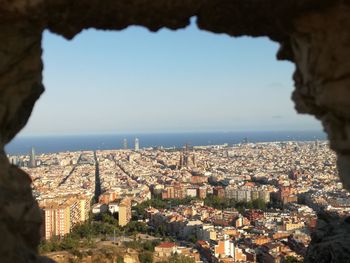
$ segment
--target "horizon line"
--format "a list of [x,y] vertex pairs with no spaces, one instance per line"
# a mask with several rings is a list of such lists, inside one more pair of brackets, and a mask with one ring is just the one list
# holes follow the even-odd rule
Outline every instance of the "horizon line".
[[118,136],[123,135],[127,136],[134,135],[143,135],[178,134],[202,134],[225,133],[279,133],[296,132],[300,133],[305,132],[312,132],[323,133],[326,135],[325,131],[321,129],[297,129],[275,130],[271,129],[271,130],[267,129],[257,130],[252,130],[246,129],[248,130],[232,130],[202,131],[146,131],[142,132],[138,131],[132,132],[103,132],[81,133],[45,133],[39,134],[41,133],[35,134],[19,134],[11,140],[15,140],[16,138],[39,137],[65,137],[88,136],[109,136],[116,135]]

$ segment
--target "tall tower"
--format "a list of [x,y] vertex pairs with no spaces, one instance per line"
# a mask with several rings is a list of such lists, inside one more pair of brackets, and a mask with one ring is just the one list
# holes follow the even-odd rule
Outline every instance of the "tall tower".
[[30,155],[30,167],[34,167],[32,168],[36,167],[36,160],[35,149],[36,148],[32,147]]
[[135,151],[139,151],[139,139],[137,138],[135,138],[135,142],[134,149]]
[[317,139],[315,142],[315,151],[318,151],[319,149],[319,142]]
[[189,146],[186,142],[185,147],[183,155],[184,153],[184,164],[182,164],[186,167],[188,166],[189,162]]
[[124,138],[123,141],[123,148],[124,150],[128,149],[128,143],[126,138]]

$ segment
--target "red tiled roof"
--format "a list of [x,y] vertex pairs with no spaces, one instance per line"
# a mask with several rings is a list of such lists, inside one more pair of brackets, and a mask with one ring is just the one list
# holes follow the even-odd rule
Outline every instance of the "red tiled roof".
[[160,243],[157,247],[164,248],[171,248],[176,246],[176,244],[172,242],[164,242]]

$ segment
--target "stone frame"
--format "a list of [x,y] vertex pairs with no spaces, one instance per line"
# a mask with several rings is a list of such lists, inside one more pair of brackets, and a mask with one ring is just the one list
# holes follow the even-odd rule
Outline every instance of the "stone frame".
[[[31,113],[33,106],[44,90],[42,82],[41,40],[43,31],[47,29],[68,39],[72,38],[84,29],[93,28],[104,30],[120,30],[132,25],[144,26],[152,32],[164,27],[175,30],[189,25],[191,17],[196,16],[199,28],[216,33],[224,33],[234,37],[241,36],[267,36],[272,40],[280,43],[281,47],[277,55],[278,59],[292,61],[297,66],[294,74],[295,90],[292,97],[298,112],[312,114],[321,121],[329,137],[331,148],[335,150],[338,156],[338,165],[341,179],[345,188],[350,190],[350,4],[350,0],[103,0],[0,0],[0,32],[1,36],[0,49],[1,54],[0,69],[0,229],[2,243],[0,247],[0,262],[36,262],[48,260],[37,256],[41,218],[40,210],[32,196],[29,176],[15,166],[10,165],[3,148],[25,125]],[[345,220],[320,216],[319,230],[313,238],[305,262],[343,262],[350,261],[350,224]]]

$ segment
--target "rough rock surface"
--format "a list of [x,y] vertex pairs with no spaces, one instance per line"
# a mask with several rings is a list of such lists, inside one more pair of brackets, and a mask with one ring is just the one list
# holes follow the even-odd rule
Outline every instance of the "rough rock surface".
[[41,30],[28,27],[25,22],[10,24],[2,24],[0,32],[1,36],[0,49],[1,54],[0,69],[0,162],[0,234],[1,238],[0,253],[0,262],[34,262],[38,260],[36,253],[36,248],[39,242],[39,232],[41,221],[41,215],[37,205],[32,195],[30,177],[18,168],[9,164],[3,149],[4,145],[12,139],[16,134],[26,123],[30,115],[35,102],[39,97],[43,90],[41,74],[42,67],[41,56]]
[[295,85],[295,90],[293,94],[293,98],[298,112],[312,114],[321,120],[330,140],[331,146],[338,154],[338,166],[340,170],[340,176],[345,188],[350,189],[350,88],[350,34],[349,30],[350,26],[350,6],[341,5],[330,9],[323,13],[317,13],[308,15],[297,20],[295,24],[295,29],[291,34],[291,45],[294,56],[294,61],[296,65],[296,71],[294,75]]
[[57,263],[68,263],[72,262],[87,263],[97,263],[95,262],[104,263],[113,263],[118,262],[118,258],[122,258],[124,263],[140,263],[139,256],[139,252],[133,249],[122,247],[116,247],[116,245],[108,244],[102,244],[105,242],[100,242],[102,243],[98,243],[96,248],[80,251],[82,253],[78,256],[66,251],[52,252],[45,255],[52,259]]
[[[1,54],[0,67],[0,229],[2,243],[0,250],[0,262],[40,262],[46,259],[37,258],[37,247],[39,240],[40,213],[36,203],[31,194],[29,177],[16,167],[10,166],[3,149],[5,144],[9,142],[27,122],[35,102],[43,91],[42,79],[41,40],[42,31],[48,29],[69,39],[85,29],[94,28],[105,30],[120,30],[131,25],[142,25],[154,32],[163,27],[174,29],[186,27],[189,23],[191,17],[197,17],[197,24],[202,29],[217,33],[225,33],[232,36],[266,36],[282,45],[276,57],[294,62],[297,70],[294,75],[295,89],[293,96],[297,110],[302,113],[309,113],[321,120],[328,135],[333,149],[337,152],[340,175],[345,187],[350,190],[350,31],[350,0],[166,0],[75,0],[0,0],[0,50]],[[314,239],[309,249],[307,262],[321,262],[322,253],[311,253],[326,244],[334,244],[336,253],[343,255],[332,258],[334,263],[341,258],[350,261],[350,253],[345,245],[339,245],[338,238],[330,224],[326,224],[323,238]],[[346,240],[349,234],[348,230],[344,235]],[[327,239],[328,234],[334,238]]]
[[312,249],[307,250],[307,254],[304,263],[316,262],[320,263],[341,262],[349,262],[350,236],[350,218],[341,218],[337,216],[327,215],[319,215],[317,230],[312,236],[312,240],[310,246]]

